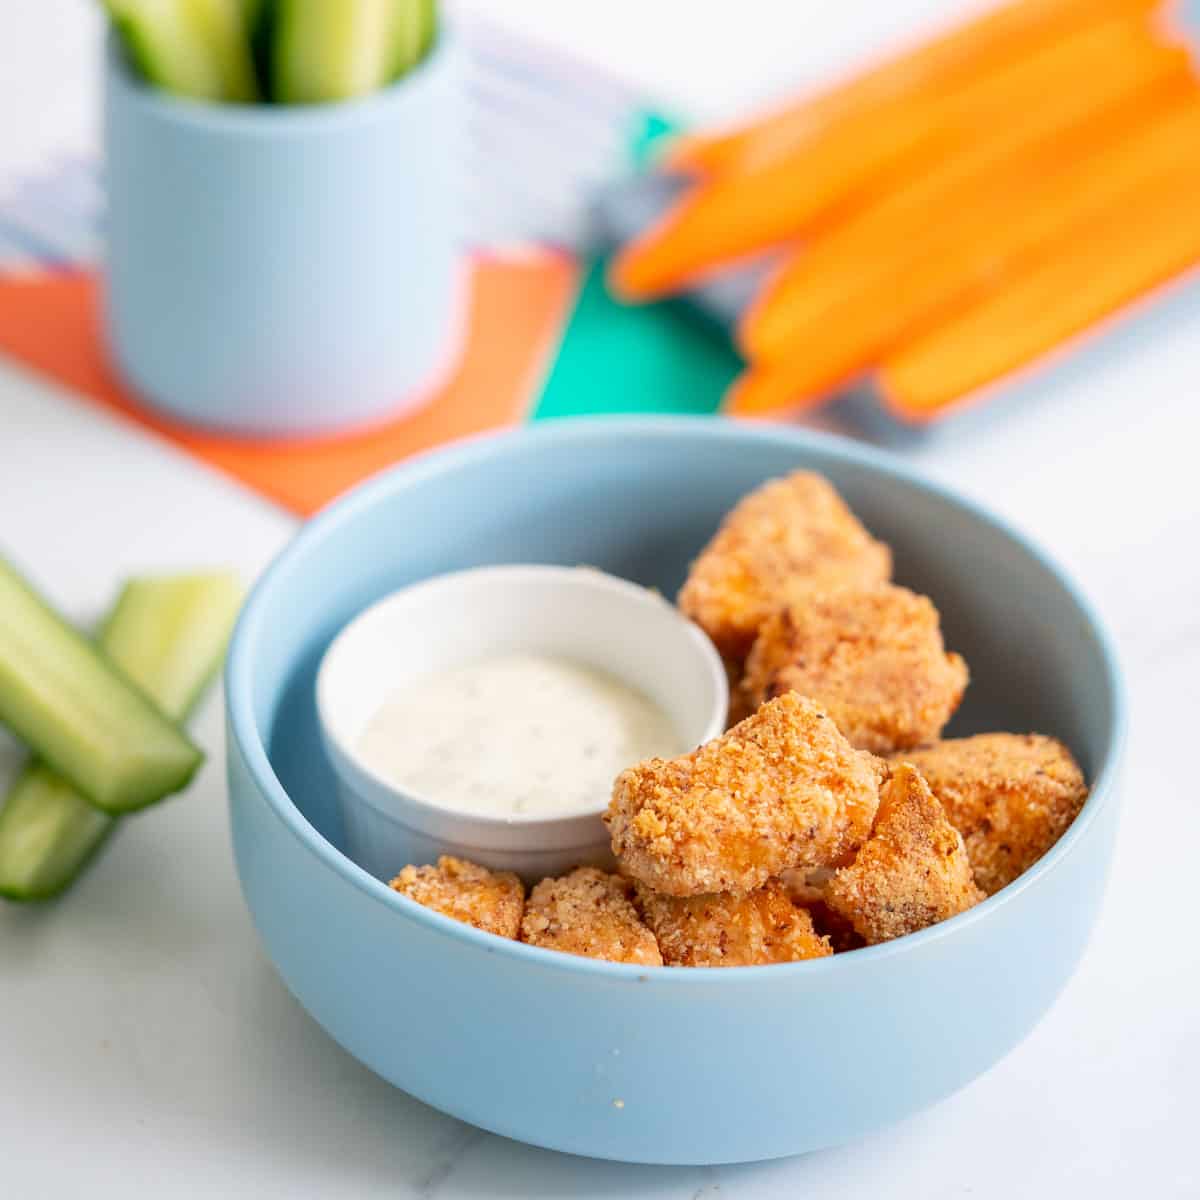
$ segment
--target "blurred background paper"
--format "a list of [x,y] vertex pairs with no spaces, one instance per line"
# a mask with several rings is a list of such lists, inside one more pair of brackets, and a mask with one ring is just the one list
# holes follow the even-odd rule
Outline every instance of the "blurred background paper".
[[471,197],[463,251],[472,263],[472,297],[467,345],[455,371],[427,410],[358,434],[309,442],[247,442],[184,428],[151,415],[114,376],[101,346],[95,271],[102,245],[103,193],[101,165],[87,150],[61,155],[28,172],[14,172],[0,192],[0,349],[92,400],[143,424],[295,511],[307,514],[365,476],[398,459],[464,435],[535,419],[601,412],[714,412],[740,364],[726,336],[682,306],[664,305],[648,310],[621,305],[607,292],[602,265],[591,259],[595,242],[594,199],[604,187],[625,176],[667,125],[652,114],[640,89],[578,59],[476,17],[462,24],[470,53]]
[[[902,48],[917,45],[946,26],[946,7],[930,2],[928,26],[895,22],[875,6],[846,12],[820,47],[780,47],[777,63],[756,82],[762,92],[723,99],[719,83],[701,92],[693,76],[676,87],[671,66],[631,39],[621,75],[593,65],[585,44],[615,37],[610,24],[582,11],[567,20],[547,5],[533,4],[539,37],[520,32],[521,17],[500,24],[467,2],[454,8],[469,51],[472,203],[463,242],[475,281],[464,357],[427,412],[336,440],[299,443],[244,442],[188,431],[148,415],[107,370],[98,340],[94,272],[102,240],[103,194],[101,165],[88,139],[65,137],[52,155],[6,146],[10,161],[0,165],[0,348],[89,398],[140,421],[297,512],[310,512],[347,486],[392,461],[463,434],[537,419],[605,412],[717,413],[744,367],[730,334],[776,260],[716,274],[666,302],[630,306],[615,299],[606,281],[607,255],[653,221],[677,192],[676,184],[640,170],[673,131],[761,110]],[[954,348],[931,345],[889,367],[884,377],[834,389],[836,401],[820,421],[886,441],[904,436],[904,428],[985,400],[994,408],[1054,387],[1055,381],[1194,307],[1195,291],[1184,278],[1169,278],[1167,304],[1141,287],[1126,303],[1093,315],[1083,303],[1070,336],[979,389],[972,370],[953,369]],[[727,28],[687,30],[687,37],[728,37],[732,55],[748,21]],[[1060,289],[1088,276],[1087,247],[1078,248],[1079,267],[1066,269]],[[1019,320],[1024,296],[1038,303],[1037,283],[1008,302]],[[989,5],[954,6],[957,21]],[[929,370],[939,371],[950,394],[940,395]],[[542,40],[560,24],[570,38]],[[1189,209],[1182,199],[1173,211],[1186,223]],[[1151,0],[1126,0],[1144,15]],[[914,388],[938,402],[910,400]],[[971,337],[993,337],[983,325]]]

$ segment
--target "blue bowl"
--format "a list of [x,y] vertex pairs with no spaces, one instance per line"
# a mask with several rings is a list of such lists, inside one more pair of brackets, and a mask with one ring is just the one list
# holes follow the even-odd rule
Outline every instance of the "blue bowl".
[[[557,1150],[633,1162],[705,1164],[764,1159],[841,1143],[913,1113],[958,1089],[996,1062],[1031,1030],[1071,975],[1086,944],[1103,893],[1118,815],[1115,778],[1123,720],[1114,658],[1091,610],[1057,567],[1005,525],[871,449],[816,434],[703,420],[599,420],[557,423],[463,444],[384,473],[343,498],[310,523],[263,577],[244,611],[231,649],[227,680],[232,831],[243,891],[265,947],[293,994],[332,1037],[381,1076],[438,1109],[496,1133]],[[1035,730],[1060,736],[1078,755],[1094,789],[1080,816],[1055,848],[1021,879],[966,914],[890,944],[792,965],[716,970],[648,969],[567,956],[495,938],[436,914],[391,891],[343,854],[332,773],[320,750],[314,692],[316,666],[334,634],[363,607],[418,578],[489,562],[588,563],[673,594],[694,555],[735,500],[765,479],[801,467],[826,473],[870,528],[894,546],[898,579],[936,598],[949,644],[967,656],[973,681],[952,731]]]

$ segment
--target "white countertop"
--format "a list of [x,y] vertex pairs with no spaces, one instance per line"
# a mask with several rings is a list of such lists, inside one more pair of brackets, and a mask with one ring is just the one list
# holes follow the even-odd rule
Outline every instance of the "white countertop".
[[[1064,995],[1036,1032],[986,1076],[933,1110],[854,1146],[760,1166],[682,1170],[605,1164],[531,1149],[469,1129],[378,1081],[325,1036],[289,996],[258,947],[237,888],[227,837],[219,703],[214,697],[195,726],[211,756],[199,782],[184,796],[130,821],[82,883],[62,902],[42,908],[0,907],[0,1195],[40,1197],[1123,1197],[1200,1195],[1195,1120],[1200,1116],[1200,961],[1191,920],[1200,810],[1191,754],[1200,707],[1200,304],[1176,304],[1172,316],[1080,371],[900,449],[911,462],[1006,514],[1069,566],[1115,632],[1130,688],[1131,724],[1124,815],[1111,888],[1093,944]],[[253,577],[296,527],[290,517],[164,444],[0,363],[0,543],[68,612],[84,620],[105,606],[119,577],[133,571],[229,563]],[[649,80],[657,74],[683,107],[760,94],[780,77],[789,47],[813,74],[867,34],[882,6],[851,2],[834,16],[820,3],[692,6],[694,45],[679,47],[665,37],[687,5],[523,3],[521,21]],[[91,28],[82,0],[44,0],[15,14],[28,56],[14,53],[20,36],[0,48],[0,166],[25,163],[37,137],[86,140],[87,79],[74,69],[85,61]],[[888,5],[892,31],[902,20],[963,6],[930,2]],[[638,23],[640,46],[625,57],[616,18]],[[774,10],[775,34],[760,39],[761,21]],[[17,756],[0,744],[0,771]]]

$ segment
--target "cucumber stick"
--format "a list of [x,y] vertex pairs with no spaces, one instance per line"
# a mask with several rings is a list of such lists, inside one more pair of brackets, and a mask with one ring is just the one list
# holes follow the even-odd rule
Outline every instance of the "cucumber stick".
[[417,54],[417,59],[423,58],[435,42],[437,35],[437,0],[416,0],[416,6],[420,12],[421,36]]
[[180,722],[189,715],[223,661],[224,650],[243,597],[242,586],[234,575],[222,572],[130,579],[101,629],[98,641],[104,653],[172,719]]
[[346,99],[378,90],[417,60],[422,42],[424,22],[422,0],[276,0],[273,73],[274,98],[285,103],[313,103]]
[[116,826],[119,819],[87,803],[73,787],[46,765],[35,760],[20,773],[0,810],[0,895],[15,900],[44,900],[59,894],[76,879]]
[[[182,720],[193,708],[221,664],[226,643],[243,596],[236,578],[221,573],[131,580],[123,590],[100,633],[99,646],[117,666],[171,717]],[[46,899],[58,894],[73,882],[116,825],[117,818],[94,807],[49,766],[35,761],[23,770],[0,811],[0,895],[22,900]]]
[[388,65],[387,76],[388,81],[398,78],[410,70],[425,54],[432,42],[436,32],[436,0],[393,0],[391,35],[391,53]]
[[106,0],[108,11],[131,62],[148,81],[175,94],[213,101],[254,102],[259,96],[250,44],[250,22],[257,17],[256,8],[245,0]]
[[87,800],[112,814],[138,809],[186,786],[200,763],[201,751],[82,635],[56,614],[25,582],[11,566],[0,559],[0,722],[9,725],[21,740],[80,791]]

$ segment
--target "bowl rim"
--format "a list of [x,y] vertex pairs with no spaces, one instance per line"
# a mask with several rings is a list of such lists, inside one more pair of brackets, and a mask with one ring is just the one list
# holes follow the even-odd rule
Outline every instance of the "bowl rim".
[[[257,580],[240,615],[230,645],[225,674],[227,722],[246,767],[261,796],[287,831],[317,860],[367,896],[402,917],[485,952],[529,962],[532,967],[623,982],[647,982],[678,987],[749,987],[767,978],[780,982],[831,972],[855,973],[890,957],[914,954],[983,920],[1036,884],[1072,852],[1103,808],[1113,802],[1127,723],[1125,690],[1112,640],[1094,609],[1067,572],[1025,534],[972,499],[926,477],[888,452],[833,434],[764,422],[737,422],[704,416],[604,416],[570,418],[473,436],[421,454],[371,476],[318,511],[280,551]],[[272,592],[285,578],[291,565],[385,496],[496,455],[513,446],[533,443],[562,452],[568,446],[596,440],[669,439],[682,436],[704,440],[770,442],[865,468],[956,508],[1008,539],[1058,582],[1079,612],[1100,657],[1113,707],[1106,747],[1083,808],[1053,848],[1014,882],[964,913],[911,935],[846,953],[791,963],[695,970],[616,963],[572,955],[499,937],[437,913],[398,893],[361,868],[315,830],[293,802],[273,770],[254,715],[252,655]]]

